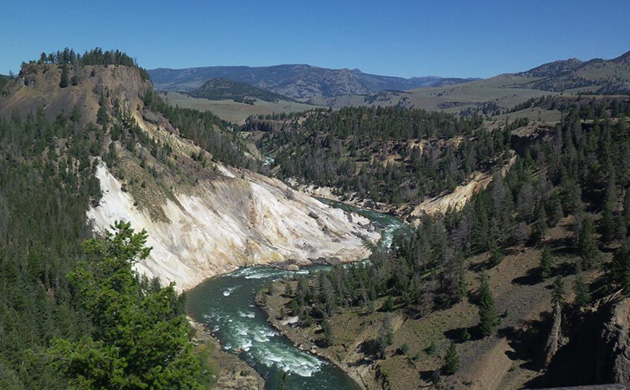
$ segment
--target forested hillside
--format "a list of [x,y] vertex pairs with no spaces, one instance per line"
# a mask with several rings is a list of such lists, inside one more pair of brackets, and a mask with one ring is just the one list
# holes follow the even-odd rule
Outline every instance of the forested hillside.
[[251,104],[257,99],[270,102],[276,102],[280,100],[293,100],[284,96],[244,83],[222,78],[216,78],[206,82],[198,88],[190,92],[190,96],[212,100],[223,100],[227,99]]
[[[532,362],[524,370],[539,377],[528,385],[543,386],[607,383],[623,369],[612,367],[616,352],[597,342],[597,356],[604,356],[597,367],[592,358],[584,355],[571,359],[566,354],[585,352],[592,340],[597,340],[610,306],[630,293],[628,229],[630,225],[630,166],[626,158],[630,152],[630,102],[626,99],[595,100],[571,98],[554,104],[563,104],[564,120],[553,128],[544,128],[524,139],[515,137],[522,152],[504,178],[498,173],[486,189],[477,193],[462,210],[422,218],[412,231],[400,231],[389,251],[376,251],[368,264],[336,268],[309,279],[302,277],[281,286],[269,286],[263,293],[271,314],[279,322],[296,315],[298,331],[286,330],[299,343],[314,342],[325,350],[324,354],[350,367],[369,366],[372,374],[364,374],[370,384],[403,389],[411,385],[470,386],[481,388],[488,385],[479,364],[492,358],[492,347],[504,338],[518,351],[509,359]],[[544,320],[520,329],[513,316],[533,314],[548,305],[554,309]],[[512,258],[539,262],[524,275],[516,272],[520,266]],[[541,305],[540,299],[522,300],[529,294],[548,295],[551,289],[551,304]],[[464,376],[455,375],[461,366],[458,351],[463,354]],[[514,277],[511,283],[489,280],[488,273],[499,279]],[[553,333],[549,321],[563,324]],[[493,293],[491,285],[499,286],[502,295]],[[588,331],[580,327],[583,322],[589,323]],[[496,366],[491,375],[502,375]],[[501,266],[507,256],[511,265]],[[360,343],[354,351],[346,346]],[[591,314],[599,308],[602,314]]]
[[301,183],[333,187],[336,194],[355,193],[360,198],[393,204],[421,202],[423,198],[453,191],[456,186],[466,182],[475,171],[490,172],[501,167],[509,155],[509,133],[505,131],[490,132],[482,127],[482,118],[476,115],[466,118],[443,113],[394,107],[362,108],[353,107],[332,111],[321,110],[287,117],[251,118],[244,129],[264,131],[256,144],[264,155],[273,157],[272,171],[276,167],[278,177],[285,179],[294,179]]
[[[47,122],[41,114],[21,120],[17,117],[0,119],[0,266],[0,321],[2,325],[0,341],[0,387],[10,389],[65,388],[65,383],[52,368],[42,370],[41,355],[54,337],[75,340],[89,334],[91,325],[85,312],[75,305],[72,288],[66,275],[76,267],[76,262],[81,253],[81,241],[87,238],[90,232],[85,220],[85,214],[90,202],[99,202],[100,188],[93,175],[93,167],[89,157],[100,152],[102,141],[97,127],[78,129],[73,121],[60,117],[56,122]],[[74,133],[80,136],[70,138]]]

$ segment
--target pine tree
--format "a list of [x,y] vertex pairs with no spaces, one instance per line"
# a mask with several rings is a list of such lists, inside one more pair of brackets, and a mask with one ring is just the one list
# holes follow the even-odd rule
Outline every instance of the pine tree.
[[601,258],[601,254],[597,248],[597,244],[595,239],[593,222],[590,217],[586,216],[583,221],[578,244],[578,251],[582,260],[582,269],[591,269],[597,267]]
[[321,325],[324,335],[324,342],[327,347],[333,346],[334,342],[334,336],[332,328],[327,318],[326,318],[322,321]]
[[505,256],[504,254],[495,241],[492,241],[492,242],[490,250],[490,262],[491,262],[493,266],[495,266],[501,263]]
[[[96,121],[98,124],[105,125],[108,123],[107,105],[107,101],[103,92],[102,91],[100,96],[99,103],[99,108],[97,112],[97,119]],[[114,137],[113,133],[112,138],[115,142],[118,138],[119,137]]]
[[540,205],[538,216],[533,228],[532,233],[532,238],[535,242],[539,242],[544,240],[546,234],[548,229],[548,225],[546,211],[544,205]]
[[625,294],[630,294],[630,244],[626,243],[620,248],[614,254],[610,270],[610,279],[618,288],[623,289]]
[[540,261],[541,275],[544,280],[548,278],[551,274],[552,269],[554,262],[553,256],[549,247],[545,246],[541,255]]
[[443,368],[444,375],[452,375],[456,373],[459,369],[459,358],[455,343],[451,343],[447,351]]
[[66,88],[68,86],[69,80],[69,72],[67,64],[64,63],[62,66],[61,78],[59,86],[62,88]]
[[626,189],[624,196],[623,203],[623,220],[626,227],[630,226],[630,189]]
[[[615,219],[613,209],[617,201],[617,195],[615,173],[614,167],[612,165],[608,167],[609,176],[603,210],[601,224],[602,242],[609,243],[614,239],[616,229],[615,226]],[[610,155],[610,150],[605,154]]]
[[553,283],[552,300],[553,304],[558,303],[562,304],[565,300],[565,295],[564,280],[559,276],[557,276]]
[[112,389],[129,390],[141,388],[173,388],[193,390],[200,390],[201,386],[198,380],[201,370],[200,363],[194,355],[189,337],[190,327],[183,314],[173,284],[153,291],[143,286],[133,268],[133,264],[149,256],[150,248],[145,247],[147,236],[145,231],[135,234],[129,223],[116,222],[114,232],[107,232],[105,238],[88,240],[84,245],[89,261],[84,262],[68,277],[76,289],[80,305],[89,313],[95,329],[92,336],[75,340],[55,339],[48,351],[53,366],[69,379],[72,388],[91,389]]
[[386,312],[390,312],[393,311],[394,306],[394,302],[392,296],[391,298],[391,294],[385,301],[382,306],[381,310]]
[[579,308],[585,305],[590,302],[591,298],[588,284],[584,280],[583,274],[580,270],[576,277],[574,284],[575,299],[574,302]]
[[492,335],[499,324],[500,320],[496,311],[494,301],[487,278],[487,277],[483,275],[479,292],[479,311],[480,323],[479,325],[481,333],[485,337]]

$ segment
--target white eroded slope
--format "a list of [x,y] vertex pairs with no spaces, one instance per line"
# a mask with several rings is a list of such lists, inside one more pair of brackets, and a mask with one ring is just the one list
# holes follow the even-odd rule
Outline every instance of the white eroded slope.
[[146,229],[149,234],[148,245],[153,247],[150,257],[137,265],[137,270],[150,277],[159,277],[163,283],[175,281],[179,290],[191,288],[208,277],[233,270],[241,266],[277,262],[293,259],[300,263],[308,264],[309,260],[324,257],[337,257],[343,261],[359,260],[369,255],[361,236],[375,242],[379,237],[365,218],[330,207],[302,193],[294,191],[277,180],[256,174],[219,166],[219,171],[223,174],[220,178],[201,182],[189,193],[176,195],[179,205],[169,199],[162,207],[170,223],[152,221],[147,212],[141,211],[135,206],[131,195],[121,190],[121,184],[102,162],[97,171],[103,193],[99,206],[88,211],[88,218],[93,221],[95,230],[102,232],[117,220],[129,221],[136,230]]

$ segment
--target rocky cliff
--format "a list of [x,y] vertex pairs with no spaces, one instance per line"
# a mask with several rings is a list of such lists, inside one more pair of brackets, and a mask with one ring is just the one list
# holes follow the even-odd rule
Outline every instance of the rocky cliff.
[[617,383],[630,383],[630,298],[625,298],[611,308],[608,320],[604,323],[600,341],[600,347],[598,351],[599,361],[599,376],[606,381]]
[[363,240],[372,242],[378,238],[365,218],[332,208],[302,193],[292,190],[277,180],[223,166],[219,177],[199,183],[191,190],[184,192],[175,192],[175,200],[169,199],[159,206],[167,217],[166,221],[154,221],[147,211],[138,208],[132,195],[123,191],[121,182],[113,176],[105,164],[100,164],[97,173],[103,192],[103,197],[99,205],[89,210],[88,215],[97,231],[106,230],[114,220],[129,220],[136,229],[146,229],[149,234],[148,246],[153,247],[150,257],[137,265],[138,270],[150,277],[158,277],[164,282],[176,281],[178,289],[188,289],[211,276],[231,271],[238,267],[283,262],[293,262],[300,265],[310,265],[312,260],[335,257],[343,261],[359,260],[369,255]]

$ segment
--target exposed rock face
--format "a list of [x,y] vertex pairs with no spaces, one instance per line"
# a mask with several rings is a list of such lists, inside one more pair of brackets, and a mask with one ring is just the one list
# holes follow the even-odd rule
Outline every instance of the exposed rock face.
[[553,315],[553,322],[550,334],[547,342],[546,351],[546,356],[545,365],[549,365],[549,364],[557,352],[560,346],[562,337],[561,330],[561,324],[562,312],[560,303],[556,302],[554,306]]
[[[151,277],[159,277],[163,283],[176,282],[178,289],[187,289],[214,275],[231,271],[242,266],[280,262],[292,259],[301,264],[310,264],[310,259],[335,257],[345,261],[359,260],[370,255],[363,240],[376,241],[380,235],[369,229],[369,221],[363,217],[332,208],[302,193],[293,191],[277,180],[246,171],[240,172],[230,167],[220,167],[223,177],[198,183],[191,193],[176,193],[176,202],[169,199],[161,206],[169,222],[152,220],[147,212],[138,209],[131,195],[122,191],[121,184],[102,163],[96,171],[104,194],[99,206],[88,211],[88,215],[97,231],[104,231],[116,220],[130,221],[135,229],[146,229],[149,234],[148,246],[153,247],[150,258],[136,265],[139,272]],[[317,219],[310,217],[314,213],[318,215]],[[289,190],[293,195],[287,197]]]
[[610,379],[616,383],[630,383],[630,298],[626,298],[612,308],[610,320],[605,323],[601,338],[604,348],[600,353],[608,356],[610,364],[611,375]]

